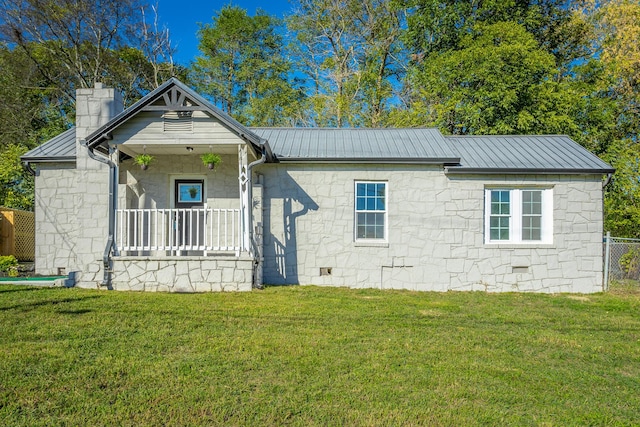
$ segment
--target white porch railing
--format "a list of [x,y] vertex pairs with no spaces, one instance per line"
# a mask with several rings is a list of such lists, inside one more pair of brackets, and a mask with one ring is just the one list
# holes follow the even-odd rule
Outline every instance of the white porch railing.
[[242,242],[240,214],[240,209],[215,209],[205,206],[201,208],[185,209],[117,209],[117,218],[116,240],[119,251],[127,252],[152,251],[169,251],[174,255],[180,255],[180,251],[203,251],[204,253],[216,251],[234,251],[238,254],[242,249]]

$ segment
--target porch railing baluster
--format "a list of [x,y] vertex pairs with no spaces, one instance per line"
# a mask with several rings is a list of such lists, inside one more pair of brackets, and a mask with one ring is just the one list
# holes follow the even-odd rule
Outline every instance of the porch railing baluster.
[[240,252],[241,234],[239,216],[239,209],[216,209],[207,206],[197,209],[118,209],[116,213],[117,225],[116,233],[118,249],[128,255],[139,255],[144,251],[150,251],[169,252],[173,254],[183,251],[201,251],[205,254],[217,251],[231,251]]

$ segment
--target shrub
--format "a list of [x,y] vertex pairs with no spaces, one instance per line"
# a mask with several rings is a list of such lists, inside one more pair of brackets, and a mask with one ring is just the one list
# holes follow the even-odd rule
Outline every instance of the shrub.
[[622,256],[619,261],[619,264],[624,273],[624,279],[632,278],[636,278],[640,277],[640,248],[632,248]]
[[18,277],[18,268],[17,270],[18,262],[14,255],[9,255],[7,256],[0,256],[0,271],[6,273],[10,277]]

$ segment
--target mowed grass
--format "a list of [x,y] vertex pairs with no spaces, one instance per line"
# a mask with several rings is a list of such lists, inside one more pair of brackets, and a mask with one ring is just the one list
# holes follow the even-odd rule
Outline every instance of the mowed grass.
[[83,425],[102,426],[125,425],[300,425],[433,425],[551,425],[640,425],[640,293],[627,290],[594,295],[554,295],[459,293],[428,293],[308,287],[273,287],[249,293],[161,294],[19,287],[0,285],[0,425]]

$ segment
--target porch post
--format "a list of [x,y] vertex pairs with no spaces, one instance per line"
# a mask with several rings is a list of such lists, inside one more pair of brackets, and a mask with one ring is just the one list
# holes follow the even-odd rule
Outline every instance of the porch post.
[[248,184],[249,180],[248,173],[248,169],[247,144],[240,144],[238,148],[239,176],[240,204],[240,217],[241,225],[240,229],[241,233],[241,251],[249,251],[250,245],[250,231],[248,228],[250,211],[249,204],[249,191]]

